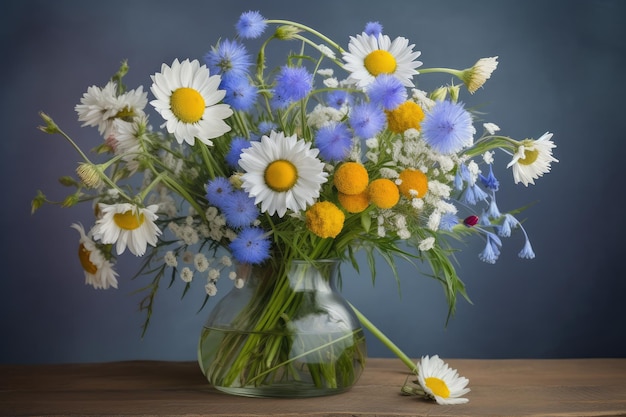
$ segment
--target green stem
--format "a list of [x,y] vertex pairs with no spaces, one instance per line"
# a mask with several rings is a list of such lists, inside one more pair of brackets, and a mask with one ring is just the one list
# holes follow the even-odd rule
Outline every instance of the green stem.
[[417,372],[417,367],[415,362],[410,358],[396,345],[381,331],[370,321],[357,309],[350,303],[349,304],[352,308],[357,316],[362,325],[366,328],[375,336],[389,349],[413,372]]

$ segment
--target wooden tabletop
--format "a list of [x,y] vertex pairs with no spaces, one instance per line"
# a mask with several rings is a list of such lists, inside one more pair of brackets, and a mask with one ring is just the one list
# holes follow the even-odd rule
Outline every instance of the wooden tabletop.
[[470,380],[469,404],[445,406],[398,394],[407,376],[406,367],[399,360],[369,358],[364,372],[356,386],[346,393],[325,397],[298,399],[263,399],[238,397],[220,393],[208,385],[195,362],[137,361],[91,364],[33,365],[0,365],[0,414],[10,416],[33,416],[66,415],[83,416],[106,415],[150,416],[341,416],[553,416],[626,416],[626,359],[507,360],[445,360]]

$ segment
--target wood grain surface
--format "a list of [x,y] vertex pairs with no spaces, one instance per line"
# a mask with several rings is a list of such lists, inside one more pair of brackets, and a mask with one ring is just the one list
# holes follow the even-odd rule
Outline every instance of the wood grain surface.
[[464,405],[442,406],[413,397],[401,396],[399,391],[408,374],[404,365],[397,359],[369,358],[364,372],[358,383],[346,393],[325,397],[298,399],[266,399],[238,397],[220,393],[207,383],[195,362],[138,361],[88,364],[31,365],[0,365],[0,414],[8,416],[50,416],[54,415],[85,416],[107,415],[142,416],[332,416],[427,416],[432,417],[455,416],[626,416],[626,359],[495,360],[445,360],[462,375],[470,379],[469,403]]

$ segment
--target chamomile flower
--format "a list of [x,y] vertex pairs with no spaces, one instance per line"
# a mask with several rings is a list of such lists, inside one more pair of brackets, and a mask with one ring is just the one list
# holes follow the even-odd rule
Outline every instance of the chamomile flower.
[[100,250],[97,245],[85,231],[83,225],[74,223],[70,226],[78,231],[80,235],[78,254],[79,259],[84,271],[85,279],[85,283],[92,286],[96,289],[107,289],[111,287],[117,288],[118,284],[117,278],[118,274],[113,269],[113,265]]
[[553,155],[551,150],[557,146],[551,140],[553,134],[547,132],[536,140],[527,139],[521,142],[511,161],[506,168],[512,167],[514,180],[516,184],[520,182],[527,186],[530,184],[534,184],[534,180],[542,176],[546,173],[550,172],[552,162],[559,162]]
[[213,138],[219,137],[232,129],[223,121],[233,113],[229,105],[219,102],[224,98],[226,91],[218,89],[221,79],[216,75],[211,76],[209,71],[205,65],[201,66],[198,60],[180,62],[176,58],[171,67],[163,63],[160,73],[153,74],[151,90],[156,99],[150,102],[159,114],[165,119],[165,123],[160,127],[166,127],[168,132],[174,135],[179,144],[186,143],[193,145],[196,138],[205,144],[211,146]]
[[131,122],[133,118],[145,115],[144,110],[147,103],[147,94],[143,92],[143,87],[141,86],[135,90],[131,90],[123,94],[117,95],[117,83],[111,81],[103,88],[95,86],[90,86],[81,99],[81,104],[75,106],[75,110],[78,115],[78,120],[84,122],[82,126],[90,126],[97,127],[101,135],[108,136],[112,127],[114,120],[119,119]]
[[397,37],[393,41],[386,35],[381,34],[377,36],[364,33],[351,38],[348,47],[349,52],[344,52],[343,57],[345,64],[345,68],[350,74],[348,79],[356,83],[358,87],[363,88],[369,85],[379,74],[391,74],[400,80],[405,87],[414,87],[412,77],[418,74],[416,69],[423,64],[415,59],[422,53],[413,51],[414,45],[409,45],[407,38]]
[[123,253],[127,246],[132,254],[142,257],[146,250],[148,244],[156,246],[161,230],[156,226],[155,221],[157,218],[156,212],[159,206],[152,205],[145,208],[141,208],[133,204],[127,203],[123,203],[110,205],[101,203],[99,207],[102,214],[101,218],[97,220],[94,230],[94,238],[101,241],[104,244],[115,244],[118,256]]
[[446,405],[461,404],[466,403],[470,400],[461,397],[471,391],[467,386],[469,382],[467,378],[459,376],[457,370],[450,368],[448,364],[441,360],[437,354],[431,357],[426,356],[421,358],[417,365],[418,382],[426,397],[434,400],[439,404]]
[[261,204],[261,212],[266,212],[271,215],[277,213],[279,217],[283,217],[288,210],[298,211],[304,210],[319,197],[321,185],[327,181],[327,174],[324,170],[324,163],[317,158],[319,151],[311,148],[311,143],[297,139],[296,135],[285,137],[282,132],[278,133],[273,131],[269,136],[263,136],[260,142],[252,142],[250,146],[242,151],[239,164],[245,172],[242,177],[243,182],[242,186],[255,200],[255,204]]

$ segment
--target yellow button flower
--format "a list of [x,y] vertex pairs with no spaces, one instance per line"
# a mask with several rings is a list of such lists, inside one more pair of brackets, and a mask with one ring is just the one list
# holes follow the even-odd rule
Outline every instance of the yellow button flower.
[[338,195],[338,199],[343,208],[350,213],[359,213],[365,210],[369,205],[369,198],[367,190],[363,192],[358,194],[351,195],[339,192]]
[[386,111],[389,131],[390,130],[395,133],[402,133],[411,128],[418,130],[420,130],[421,122],[424,118],[424,112],[418,104],[412,101],[406,101],[395,109],[390,111]]
[[305,215],[307,228],[316,235],[323,238],[336,237],[342,230],[345,218],[344,214],[337,206],[330,202],[324,201],[322,202],[317,202],[306,211]]
[[369,176],[366,169],[362,164],[355,162],[345,162],[336,169],[334,176],[334,184],[338,191],[342,193],[352,195],[359,194],[365,191],[367,188],[369,180]]
[[407,198],[423,198],[428,190],[428,180],[426,175],[422,171],[415,169],[406,169],[400,173],[399,178],[401,182],[398,187],[400,192]]
[[398,188],[394,182],[389,179],[382,178],[372,181],[369,185],[368,190],[369,200],[379,208],[384,209],[390,209],[398,203],[400,196]]

